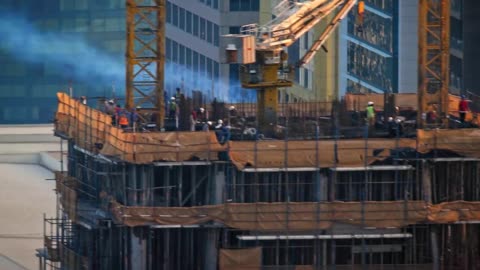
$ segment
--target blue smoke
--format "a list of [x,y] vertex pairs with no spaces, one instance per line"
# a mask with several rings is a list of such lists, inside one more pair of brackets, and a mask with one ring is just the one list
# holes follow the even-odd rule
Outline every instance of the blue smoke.
[[57,70],[63,71],[64,76],[77,82],[92,86],[105,85],[111,85],[113,81],[118,85],[124,85],[125,79],[125,67],[123,58],[117,58],[102,51],[89,44],[86,39],[76,34],[72,35],[50,32],[42,32],[26,20],[12,14],[0,13],[0,30],[2,42],[1,41],[0,50],[5,51],[16,59],[29,63],[36,64],[48,63],[53,68]]
[[[98,89],[98,87],[109,87],[114,83],[118,89],[124,89],[125,81],[125,61],[123,55],[119,54],[116,56],[98,48],[88,42],[87,38],[80,33],[63,33],[42,31],[17,14],[11,13],[0,13],[0,31],[1,35],[0,50],[6,52],[18,61],[34,64],[43,64],[48,63],[49,68],[56,69],[63,79],[70,80]],[[207,73],[195,72],[172,62],[167,62],[165,68],[165,88],[169,95],[172,95],[176,87],[180,87],[187,96],[191,96],[192,91],[200,91],[206,96],[206,102],[215,99],[227,102],[255,102],[255,92],[251,90],[240,89],[240,82],[226,83],[221,80],[213,80]],[[123,97],[123,90],[116,94]],[[149,70],[154,74],[154,70]]]
[[[235,81],[228,84],[220,80],[213,79],[206,73],[196,72],[184,66],[168,61],[165,67],[165,80],[166,88],[169,94],[173,96],[175,88],[179,87],[188,96],[192,96],[192,91],[199,91],[203,93],[208,101],[210,101],[214,98],[221,101],[230,102],[254,102],[255,93],[254,90],[246,90],[240,88],[240,82]],[[235,85],[239,87],[231,87]]]

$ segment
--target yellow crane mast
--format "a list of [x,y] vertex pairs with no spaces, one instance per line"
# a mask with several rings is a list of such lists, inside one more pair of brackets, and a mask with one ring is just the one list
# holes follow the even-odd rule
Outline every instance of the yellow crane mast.
[[126,58],[127,62],[126,79],[126,109],[132,109],[141,106],[143,111],[149,111],[155,115],[157,127],[160,129],[163,128],[165,115],[164,102],[164,86],[165,42],[166,0],[126,0],[127,20],[127,35]]
[[439,114],[440,117],[436,117],[436,126],[441,125],[447,128],[449,109],[449,59],[450,53],[449,49],[450,39],[450,0],[419,0],[419,78],[418,101],[418,110],[417,123],[420,128],[424,127],[427,114],[432,113]]

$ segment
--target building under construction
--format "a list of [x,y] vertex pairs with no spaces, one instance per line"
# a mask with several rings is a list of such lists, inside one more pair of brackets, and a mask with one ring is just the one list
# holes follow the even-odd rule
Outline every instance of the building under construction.
[[[285,64],[286,57],[283,47],[287,47],[328,14],[327,27],[302,59],[300,65],[308,62],[357,1],[332,1],[304,1],[302,5],[292,5],[292,1],[283,1],[285,8],[276,10],[277,17],[265,28],[250,26],[246,35],[230,36],[222,48],[237,44],[239,55],[227,50],[232,61],[242,65],[240,77],[244,87],[258,90],[257,105],[236,105],[243,127],[227,141],[219,140],[215,131],[176,131],[166,132],[125,130],[112,124],[112,117],[62,93],[58,94],[59,104],[55,121],[55,134],[68,143],[68,170],[56,173],[58,208],[57,217],[45,219],[45,245],[38,253],[41,269],[204,269],[208,270],[247,269],[435,269],[480,269],[480,240],[479,236],[480,208],[480,134],[477,128],[444,129],[452,119],[448,93],[448,42],[448,1],[420,1],[424,17],[420,25],[420,85],[418,93],[406,105],[418,104],[412,125],[395,123],[386,135],[362,123],[365,101],[351,102],[278,104],[279,88],[294,85],[289,76],[294,71]],[[155,121],[162,129],[165,116],[163,88],[163,31],[164,5],[157,0],[157,14],[151,6],[141,6],[130,0],[127,4],[127,67],[126,108],[131,109],[148,100],[159,115]],[[202,104],[212,119],[224,119],[227,106]],[[390,108],[403,107],[386,94],[382,99]],[[430,122],[426,116],[435,111],[440,115]],[[258,128],[268,130],[267,138],[259,136]],[[144,35],[156,35],[147,42],[139,42]],[[397,113],[388,110],[385,104],[384,118]],[[146,67],[153,63],[157,64],[155,74]],[[179,115],[186,120],[192,107]],[[359,1],[359,14],[363,13],[363,1]],[[141,99],[134,100],[134,93],[141,93]],[[257,119],[248,124],[249,115]]]
[[57,217],[45,219],[45,247],[38,253],[41,269],[364,269],[480,269],[480,238],[478,223],[480,219],[480,137],[478,129],[419,129],[414,137],[374,138],[366,136],[360,138],[343,138],[335,128],[328,137],[320,124],[311,132],[305,127],[303,136],[289,136],[288,123],[301,122],[297,117],[287,118],[283,138],[267,140],[233,140],[221,145],[213,131],[181,132],[129,132],[113,126],[111,117],[59,92],[59,105],[56,117],[55,134],[68,144],[68,171],[56,172],[58,211]]

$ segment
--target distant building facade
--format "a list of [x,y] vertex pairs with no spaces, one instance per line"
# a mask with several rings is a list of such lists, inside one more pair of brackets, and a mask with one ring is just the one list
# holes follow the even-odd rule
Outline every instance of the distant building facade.
[[450,87],[452,92],[459,93],[471,92],[478,96],[480,95],[480,88],[478,83],[478,79],[480,74],[478,70],[478,64],[480,60],[480,52],[477,47],[480,43],[480,17],[477,15],[480,14],[480,2],[473,0],[451,0],[450,47]]
[[[351,12],[342,26],[340,38],[340,93],[352,92],[357,93],[375,92],[380,93],[415,93],[418,88],[418,0],[365,0],[366,9],[363,25],[360,27],[356,9]],[[480,57],[477,47],[480,42],[479,18],[477,14],[480,10],[480,2],[472,0],[451,0],[450,17],[450,92],[458,94],[467,90],[480,95],[477,80],[479,74],[476,67]]]
[[356,8],[352,10],[342,26],[340,41],[340,92],[364,93],[368,92],[385,93],[417,92],[418,50],[418,0],[365,0],[365,11],[363,23],[359,19]]
[[[211,97],[241,99],[242,92],[239,86],[239,72],[238,65],[232,65],[221,63],[221,53],[224,53],[220,46],[221,35],[240,32],[240,26],[258,22],[260,5],[260,0],[167,0],[166,54],[167,61],[186,68],[185,76],[191,75],[199,77],[187,87],[197,88]],[[181,87],[181,82],[175,81],[170,83],[166,75],[167,91],[171,92],[173,87]],[[183,89],[187,92],[196,89]]]
[[[119,92],[124,90],[123,82],[112,82],[107,85],[89,85],[73,77],[73,66],[59,64],[50,60],[78,54],[75,50],[75,44],[60,51],[56,48],[43,47],[41,53],[45,55],[44,60],[29,62],[21,60],[19,56],[6,49],[6,38],[1,38],[0,43],[0,94],[0,124],[46,123],[52,122],[56,108],[56,98],[55,93],[60,90],[67,90],[71,82],[75,96],[85,95],[90,96],[104,95],[108,88],[111,92],[112,84],[116,84]],[[41,32],[49,32],[54,33],[60,37],[76,37],[84,39],[93,48],[115,58],[117,57],[123,61],[125,48],[125,0],[1,0],[0,5],[0,12],[23,18],[29,22]],[[91,61],[92,73],[97,67],[97,63]]]

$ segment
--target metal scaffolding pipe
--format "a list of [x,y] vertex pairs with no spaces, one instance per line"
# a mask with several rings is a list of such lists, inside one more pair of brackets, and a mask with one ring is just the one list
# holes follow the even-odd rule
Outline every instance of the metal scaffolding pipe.
[[320,239],[324,240],[335,239],[367,239],[390,238],[412,238],[412,233],[399,233],[397,234],[347,234],[325,235],[266,235],[248,236],[242,235],[244,236],[237,236],[237,239],[245,241],[268,240],[307,240]]

